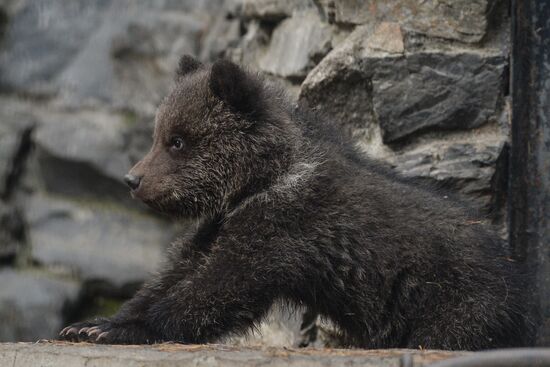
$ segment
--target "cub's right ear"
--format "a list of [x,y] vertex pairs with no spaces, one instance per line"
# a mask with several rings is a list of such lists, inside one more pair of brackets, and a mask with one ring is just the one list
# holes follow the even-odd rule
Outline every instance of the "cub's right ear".
[[183,55],[180,59],[178,64],[177,73],[176,71],[177,76],[185,76],[185,75],[195,71],[201,67],[203,65],[197,60],[189,55]]

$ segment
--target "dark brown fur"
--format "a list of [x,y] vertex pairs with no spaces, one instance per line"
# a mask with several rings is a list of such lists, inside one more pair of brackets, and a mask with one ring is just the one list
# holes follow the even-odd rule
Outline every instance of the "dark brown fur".
[[351,143],[334,131],[329,124],[301,109],[294,111],[281,92],[228,61],[219,61],[209,68],[188,57],[183,57],[174,89],[157,110],[153,149],[129,173],[140,180],[132,194],[163,213],[199,220],[199,229],[174,243],[164,269],[121,308],[114,317],[77,324],[62,330],[61,338],[108,343],[150,343],[169,340],[187,343],[211,342],[232,333],[244,333],[261,320],[276,299],[302,305],[332,320],[341,330],[346,344],[370,348],[398,347],[456,349],[477,349],[526,345],[531,337],[518,265],[509,260],[498,237],[461,203],[446,194],[405,180],[352,150]]

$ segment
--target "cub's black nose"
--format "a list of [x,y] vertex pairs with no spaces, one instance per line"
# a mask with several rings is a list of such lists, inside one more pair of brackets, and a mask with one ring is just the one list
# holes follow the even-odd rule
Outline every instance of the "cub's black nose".
[[130,174],[126,174],[124,177],[124,181],[132,190],[136,190],[139,186],[141,181],[141,177],[135,176]]

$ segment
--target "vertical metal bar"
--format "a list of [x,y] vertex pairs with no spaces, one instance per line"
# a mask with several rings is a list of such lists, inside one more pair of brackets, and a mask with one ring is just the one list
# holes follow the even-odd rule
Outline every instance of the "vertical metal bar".
[[541,318],[537,324],[539,328],[537,338],[537,345],[550,345],[550,0],[512,0],[512,54],[511,83],[513,103],[512,112],[512,137],[510,161],[509,210],[510,245],[517,259],[526,263],[534,273],[533,291],[536,295],[535,307]]

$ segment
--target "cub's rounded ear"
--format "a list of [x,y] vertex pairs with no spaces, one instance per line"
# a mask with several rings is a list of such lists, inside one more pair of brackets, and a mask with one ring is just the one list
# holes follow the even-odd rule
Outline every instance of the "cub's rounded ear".
[[212,66],[209,83],[212,93],[217,97],[224,101],[230,106],[236,110],[243,113],[253,113],[256,109],[256,105],[262,91],[262,83],[258,78],[246,72],[242,68],[230,61],[221,59],[215,62]]
[[185,75],[195,71],[201,67],[203,65],[197,60],[189,55],[183,55],[180,59],[178,64],[177,73],[176,71],[177,76],[185,76]]

